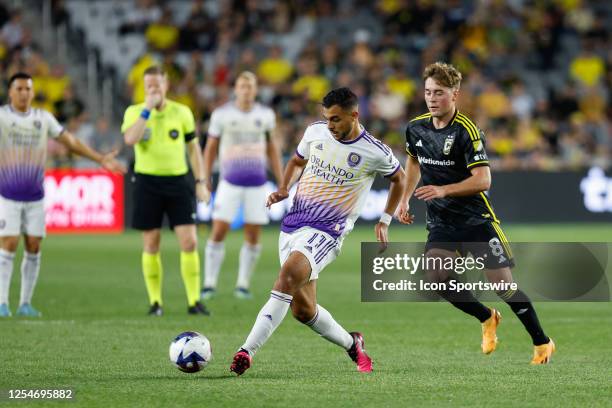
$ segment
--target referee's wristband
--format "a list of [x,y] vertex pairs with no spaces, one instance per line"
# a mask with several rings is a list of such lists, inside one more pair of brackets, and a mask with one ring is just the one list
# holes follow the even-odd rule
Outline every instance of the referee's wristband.
[[151,112],[151,111],[145,108],[141,111],[140,115],[144,120],[148,120],[150,116]]
[[392,216],[387,213],[383,213],[380,218],[378,222],[383,223],[387,225],[387,226],[390,225],[390,224],[392,220]]

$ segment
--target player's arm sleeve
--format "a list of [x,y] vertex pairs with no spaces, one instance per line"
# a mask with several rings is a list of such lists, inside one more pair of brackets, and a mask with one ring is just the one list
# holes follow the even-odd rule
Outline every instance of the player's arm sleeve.
[[272,135],[276,126],[276,117],[274,111],[270,108],[268,112],[268,117],[266,121],[265,131],[266,139],[267,142],[271,141]]
[[380,153],[380,157],[377,169],[376,170],[377,172],[385,177],[390,177],[394,175],[401,167],[400,163],[391,150],[387,145],[383,145],[384,149]]
[[215,110],[212,114],[210,120],[207,136],[209,137],[218,138],[221,136],[222,130],[222,124],[220,116],[219,111]]
[[140,111],[135,107],[137,106],[131,106],[126,109],[121,127],[121,133],[125,133],[127,129],[131,127],[137,120],[140,115]]
[[297,147],[295,153],[299,158],[308,160],[310,149],[310,145],[312,142],[314,137],[314,133],[311,126],[305,130],[304,134]]
[[417,157],[417,155],[411,140],[411,133],[410,126],[407,126],[405,134],[406,142],[406,152],[412,157]]
[[476,128],[471,130],[465,129],[461,134],[464,150],[463,148],[467,168],[472,168],[480,166],[489,166],[489,161],[485,149],[485,143],[484,134],[481,130]]
[[267,126],[266,130],[271,133],[272,133],[276,126],[276,117],[274,112],[271,108],[269,111],[269,117],[267,122]]
[[45,115],[48,126],[48,135],[55,139],[59,137],[63,132],[65,130],[64,128],[51,113],[45,111]]
[[185,141],[187,143],[196,138],[197,134],[196,133],[196,129],[194,116],[191,110],[185,106],[183,116],[183,129]]

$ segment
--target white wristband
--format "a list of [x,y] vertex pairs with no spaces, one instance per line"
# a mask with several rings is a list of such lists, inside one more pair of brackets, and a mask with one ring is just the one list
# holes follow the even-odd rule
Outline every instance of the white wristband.
[[383,223],[389,226],[392,220],[392,216],[391,215],[387,213],[383,213],[380,218],[378,222]]

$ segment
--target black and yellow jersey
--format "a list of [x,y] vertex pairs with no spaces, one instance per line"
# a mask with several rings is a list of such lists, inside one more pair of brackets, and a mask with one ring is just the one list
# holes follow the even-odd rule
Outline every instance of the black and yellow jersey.
[[[418,116],[410,121],[406,130],[406,152],[419,161],[423,185],[446,185],[460,182],[471,176],[471,169],[480,166],[489,166],[488,158],[486,153],[484,133],[465,115],[456,110],[453,120],[444,128],[437,129],[433,126],[431,114],[429,113]],[[489,221],[499,222],[490,203],[486,191],[472,196],[454,197],[448,197],[430,200],[427,204],[427,228],[440,225],[459,228],[471,225],[477,225]]]

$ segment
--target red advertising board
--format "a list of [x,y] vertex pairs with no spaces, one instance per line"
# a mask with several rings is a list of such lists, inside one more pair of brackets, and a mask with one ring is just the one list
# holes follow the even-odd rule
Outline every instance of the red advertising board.
[[103,170],[85,169],[73,169],[71,170],[47,170],[44,181],[46,224],[48,233],[97,232],[121,233],[124,228],[124,179],[122,174],[113,174]]

